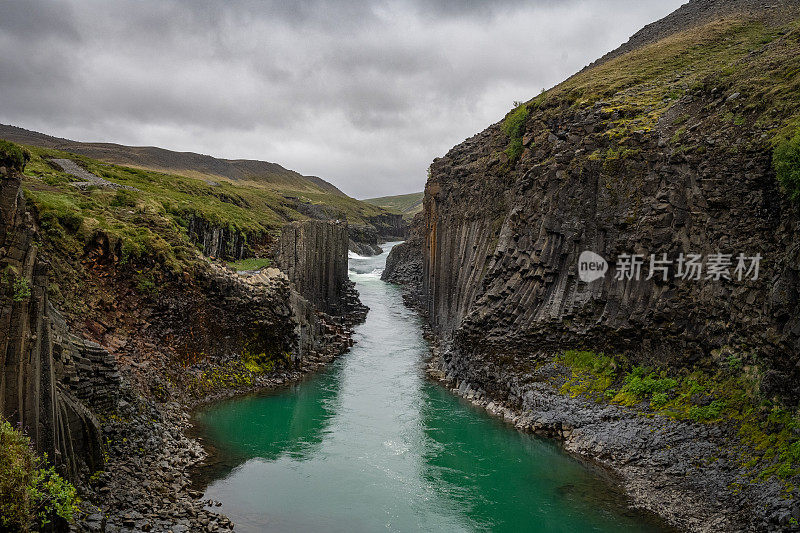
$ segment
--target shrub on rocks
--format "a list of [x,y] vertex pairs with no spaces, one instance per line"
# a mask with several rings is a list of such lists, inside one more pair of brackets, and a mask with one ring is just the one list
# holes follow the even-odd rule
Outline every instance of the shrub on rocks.
[[793,200],[800,200],[800,131],[791,138],[785,140],[776,146],[773,153],[773,163],[778,181]]
[[30,159],[31,155],[27,150],[13,143],[4,140],[0,140],[0,166],[9,167],[19,171],[22,171],[27,163]]
[[56,473],[54,467],[47,465],[46,457],[40,457],[33,451],[30,439],[21,432],[13,428],[8,421],[0,419],[0,532],[11,531],[27,531],[47,524],[57,517],[70,522],[77,508],[76,490],[71,484]]

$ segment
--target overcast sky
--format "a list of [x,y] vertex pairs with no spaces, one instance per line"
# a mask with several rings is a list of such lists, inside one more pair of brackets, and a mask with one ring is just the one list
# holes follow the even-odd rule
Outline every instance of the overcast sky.
[[0,122],[76,140],[156,146],[229,158],[269,160],[305,174],[319,175],[357,198],[422,191],[430,162],[459,142],[502,118],[516,100],[528,100],[627,40],[636,30],[676,9],[685,0],[583,0],[539,1],[403,0],[388,2],[330,0],[213,2],[194,0],[110,2],[106,0],[65,2],[0,0]]

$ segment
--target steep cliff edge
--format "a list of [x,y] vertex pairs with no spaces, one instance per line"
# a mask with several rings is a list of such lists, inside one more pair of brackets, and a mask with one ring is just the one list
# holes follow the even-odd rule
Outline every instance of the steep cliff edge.
[[0,309],[0,416],[23,429],[32,439],[38,453],[48,455],[72,481],[103,466],[102,448],[99,424],[92,411],[106,413],[114,410],[119,377],[114,360],[97,344],[83,341],[70,333],[59,313],[50,305],[47,293],[48,263],[38,257],[31,217],[26,211],[20,184],[24,161],[14,161],[4,153],[0,157],[0,270],[2,274],[3,305]]
[[[352,346],[351,326],[367,313],[347,278],[347,224],[311,221],[296,225],[306,230],[283,233],[283,246],[304,252],[292,263],[297,285],[275,268],[240,274],[198,252],[183,224],[160,206],[162,196],[142,189],[75,188],[59,174],[31,176],[24,168],[31,154],[10,143],[0,142],[0,380],[0,415],[29,436],[37,449],[74,482],[83,501],[76,517],[80,530],[128,529],[162,531],[175,529],[227,531],[232,527],[226,518],[209,511],[190,488],[189,467],[205,457],[200,445],[184,436],[190,407],[216,398],[284,384],[324,365]],[[31,163],[35,171],[46,169],[41,158]],[[297,290],[302,287],[312,302]]]
[[[778,184],[773,166],[773,147],[796,133],[799,86],[798,2],[692,2],[674,15],[647,28],[627,45],[556,87],[517,107],[501,122],[457,146],[431,165],[417,250],[422,256],[421,300],[442,348],[434,371],[466,395],[517,422],[520,428],[563,438],[568,448],[600,459],[621,472],[636,503],[667,516],[675,525],[694,530],[781,529],[798,523],[796,483],[800,459],[788,450],[797,444],[795,407],[800,396],[798,365],[800,345],[798,206]],[[596,253],[609,263],[605,276],[589,283],[579,277],[579,258],[584,250]],[[413,264],[416,255],[398,246],[386,264]],[[695,253],[702,258],[702,275],[686,276],[686,259]],[[688,482],[685,469],[664,467],[693,461],[703,465]],[[598,360],[597,367],[569,367],[568,360]],[[643,262],[638,277],[625,267],[632,257]],[[651,256],[668,269],[649,277]],[[714,258],[728,262],[723,275],[714,275]],[[750,269],[752,257],[760,257],[757,280]],[[740,253],[747,264],[737,274]],[[606,354],[617,354],[605,368]]]
[[[793,123],[792,92],[798,80],[785,77],[797,61],[796,24],[773,26],[761,19],[731,16],[670,37],[601,64],[521,106],[501,122],[461,144],[433,163],[425,197],[423,294],[435,330],[467,347],[480,337],[485,350],[524,355],[531,345],[550,351],[579,346],[630,353],[639,361],[689,365],[724,347],[739,351],[755,351],[779,371],[795,376],[795,353],[800,350],[797,271],[797,206],[780,190],[772,165],[772,142]],[[692,279],[676,277],[679,255],[698,254],[705,258],[720,252],[730,255],[729,275],[734,273],[738,254],[762,257],[758,279]],[[609,275],[590,284],[578,279],[578,256],[588,249],[609,260]],[[615,279],[624,254],[640,254],[644,262],[641,279]],[[668,277],[647,278],[650,255],[671,260]],[[788,381],[784,393],[796,397],[798,391]],[[507,125],[516,120],[520,129],[509,136]],[[656,64],[668,56],[675,63],[667,68]],[[784,17],[797,3],[784,2]]]
[[310,220],[303,222],[294,222],[283,227],[279,245],[278,266],[294,284],[299,292],[317,308],[329,314],[341,316],[355,312],[364,317],[367,310],[360,304],[355,286],[348,278],[348,246],[349,238],[347,223]]

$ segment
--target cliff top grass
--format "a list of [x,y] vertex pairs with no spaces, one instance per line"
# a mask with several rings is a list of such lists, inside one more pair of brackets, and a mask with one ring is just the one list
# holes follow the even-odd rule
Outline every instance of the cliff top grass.
[[406,215],[412,217],[417,213],[422,211],[423,205],[424,192],[417,192],[408,194],[382,197],[372,198],[363,200],[363,202],[380,207],[393,213]]
[[30,152],[16,144],[0,139],[0,166],[6,166],[18,171],[22,171],[30,158]]
[[561,392],[574,397],[581,396],[597,401],[625,406],[639,410],[644,416],[660,416],[699,423],[723,423],[735,425],[741,444],[738,451],[742,465],[755,481],[775,477],[782,481],[787,498],[797,489],[792,482],[800,476],[800,410],[787,408],[778,398],[767,398],[758,388],[760,368],[751,356],[721,349],[716,355],[715,368],[673,369],[632,366],[625,357],[581,350],[568,350],[557,356],[555,360],[570,370],[571,374],[560,386]]
[[229,227],[240,231],[253,233],[274,231],[287,221],[309,218],[294,209],[293,200],[312,205],[325,206],[335,209],[350,221],[357,224],[365,224],[367,217],[378,215],[382,210],[349,197],[308,190],[278,192],[273,189],[236,184],[224,181],[217,182],[105,163],[83,156],[47,148],[27,147],[32,155],[26,172],[27,176],[43,178],[46,183],[66,193],[72,193],[74,189],[66,184],[77,179],[53,168],[46,160],[61,158],[71,159],[90,172],[107,180],[139,189],[141,196],[159,200],[171,214],[195,214],[216,225]]
[[[309,218],[298,209],[322,210],[330,215],[346,217],[351,224],[367,224],[367,217],[379,215],[384,210],[338,194],[319,191],[279,191],[263,187],[257,188],[223,181],[216,183],[198,179],[104,163],[87,157],[52,149],[33,147],[18,147],[31,155],[23,175],[23,191],[39,222],[43,251],[50,260],[52,271],[48,290],[53,301],[70,317],[82,317],[106,297],[85,265],[91,266],[97,247],[105,247],[132,281],[133,286],[142,296],[152,297],[170,276],[194,272],[196,267],[206,261],[188,234],[189,218],[198,217],[217,227],[243,233],[248,237],[277,235],[286,222]],[[134,189],[111,189],[92,185],[77,187],[71,184],[82,180],[62,171],[48,161],[62,158],[71,160],[96,176]]]
[[[297,202],[338,214],[355,224],[367,224],[367,217],[379,215],[383,210],[348,197],[320,192],[299,191],[293,196],[282,194],[272,189],[247,187],[227,182],[209,183],[203,180],[104,163],[82,156],[47,148],[29,147],[30,159],[25,170],[24,188],[27,196],[36,209],[43,229],[52,238],[86,242],[96,231],[101,230],[124,241],[124,249],[133,255],[154,254],[165,260],[183,261],[194,255],[187,249],[192,247],[184,235],[188,217],[197,216],[216,226],[247,234],[277,234],[285,222],[309,218],[297,210]],[[132,187],[136,190],[115,190],[90,186],[83,190],[70,185],[80,180],[54,167],[47,160],[60,158],[70,159],[96,176],[118,184]],[[80,242],[66,243],[68,248],[78,246]]]
[[[759,129],[767,133],[766,140],[773,145],[793,136],[800,124],[800,19],[778,26],[749,15],[732,15],[726,18],[688,29],[621,55],[579,73],[522,105],[531,112],[528,121],[538,119],[547,121],[570,109],[577,110],[591,108],[599,104],[609,117],[604,134],[615,143],[623,146],[633,132],[647,133],[655,128],[663,115],[678,99],[703,91],[723,100],[736,94],[736,115],[723,116],[731,110],[719,109],[719,122]],[[516,106],[505,119],[504,125],[509,124],[521,111]],[[507,131],[512,142],[516,137]]]

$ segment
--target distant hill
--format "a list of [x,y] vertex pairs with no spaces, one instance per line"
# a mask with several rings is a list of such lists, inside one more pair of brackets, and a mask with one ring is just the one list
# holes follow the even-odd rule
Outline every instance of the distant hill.
[[279,190],[318,192],[346,196],[343,192],[330,183],[316,176],[305,176],[274,163],[254,160],[230,160],[189,152],[178,152],[150,146],[142,147],[127,146],[111,143],[85,143],[56,137],[10,125],[0,125],[0,138],[21,144],[59,150],[78,154],[108,163],[208,180],[224,180]]
[[408,217],[412,217],[417,213],[422,211],[423,207],[423,202],[424,192],[418,192],[403,195],[389,196],[366,199],[363,202],[380,207],[386,210],[402,214]]
[[285,223],[309,218],[327,220],[345,219],[353,229],[352,246],[397,236],[397,229],[386,210],[348,196],[333,185],[318,177],[302,175],[274,163],[250,160],[229,160],[193,153],[172,151],[154,147],[133,147],[107,143],[84,143],[58,138],[12,126],[0,125],[0,139],[24,145],[31,152],[31,159],[25,169],[23,186],[41,214],[55,208],[56,217],[79,213],[84,220],[104,226],[112,232],[134,234],[138,231],[129,221],[117,221],[112,229],[101,205],[84,205],[85,197],[106,196],[91,189],[106,188],[124,190],[118,201],[129,204],[146,203],[157,210],[162,209],[206,248],[206,237],[225,234],[248,244],[239,247],[236,256],[253,253],[260,242],[267,249]]

